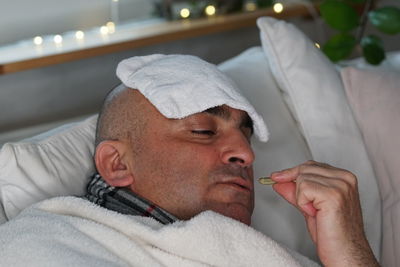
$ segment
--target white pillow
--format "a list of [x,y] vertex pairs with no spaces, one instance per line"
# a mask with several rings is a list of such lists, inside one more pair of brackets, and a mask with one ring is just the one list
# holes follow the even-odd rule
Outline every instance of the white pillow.
[[29,139],[14,143],[5,144],[0,151],[0,197],[4,210],[4,214],[8,220],[16,216],[23,209],[32,204],[51,197],[65,195],[83,195],[87,181],[90,176],[95,171],[92,157],[97,114],[82,122],[69,124]]
[[398,155],[400,148],[400,140],[398,137],[400,130],[400,71],[364,70],[351,67],[342,69],[341,73],[348,99],[362,133],[370,157],[377,176],[382,198],[383,220],[382,245],[382,260],[381,262],[383,266],[400,266],[400,254],[398,254],[400,247],[400,234],[398,230],[400,223],[400,168]]
[[323,162],[349,170],[358,176],[359,189],[367,237],[377,258],[380,259],[381,225],[381,205],[379,192],[376,179],[359,130],[356,124],[349,106],[340,77],[334,66],[310,40],[293,25],[273,18],[265,17],[258,19],[257,24],[261,31],[260,34],[264,51],[270,63],[271,70],[281,90],[290,96],[291,104],[302,128],[314,160]]
[[[257,140],[253,140],[253,146],[256,156],[254,167],[255,177],[267,176],[272,172],[297,165],[311,158],[311,154],[297,126],[285,104],[275,81],[270,71],[268,62],[260,46],[250,49],[218,66],[218,67],[234,80],[246,98],[253,104],[257,111],[264,119],[270,131],[270,140],[266,143],[262,143]],[[252,226],[263,233],[297,251],[313,259],[317,259],[315,248],[306,229],[304,218],[294,207],[278,196],[271,187],[261,185],[255,182],[256,200],[255,210],[252,219]]]

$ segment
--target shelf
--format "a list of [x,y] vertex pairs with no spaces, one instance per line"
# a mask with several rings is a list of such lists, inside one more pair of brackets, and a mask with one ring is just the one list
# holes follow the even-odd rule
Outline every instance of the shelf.
[[283,13],[275,13],[271,8],[267,9],[262,9],[251,12],[206,18],[189,20],[183,20],[168,22],[158,19],[146,23],[119,25],[114,33],[106,36],[102,36],[97,32],[89,36],[85,37],[85,42],[79,44],[71,36],[70,41],[66,40],[62,46],[57,47],[52,43],[38,47],[28,40],[14,45],[0,47],[0,75],[73,61],[141,47],[179,40],[210,34],[239,29],[256,25],[256,19],[261,16],[270,16],[283,19],[309,15],[309,11],[305,5],[286,5]]

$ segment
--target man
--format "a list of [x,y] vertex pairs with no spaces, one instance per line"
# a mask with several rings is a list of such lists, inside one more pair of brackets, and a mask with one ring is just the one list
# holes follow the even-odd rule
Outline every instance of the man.
[[[245,225],[249,225],[254,205],[253,174],[252,165],[254,157],[250,142],[253,131],[262,140],[267,141],[267,133],[264,123],[254,109],[235,89],[233,84],[213,66],[193,57],[155,55],[128,59],[121,63],[116,71],[123,84],[112,91],[107,97],[99,117],[96,138],[95,164],[98,172],[89,183],[87,199],[108,209],[99,208],[81,199],[51,200],[38,205],[37,210],[29,210],[15,220],[16,227],[13,231],[37,224],[35,220],[43,219],[43,226],[56,237],[49,241],[44,231],[42,241],[24,240],[36,245],[32,249],[34,264],[47,263],[58,258],[65,266],[69,259],[72,265],[158,265],[191,266],[217,265],[234,266],[280,266],[313,265],[310,261],[283,248]],[[377,265],[363,231],[361,211],[358,198],[356,177],[347,171],[311,161],[299,166],[270,174],[275,182],[274,189],[304,214],[311,237],[316,244],[321,262],[328,266],[372,266]],[[5,241],[19,243],[7,231],[2,246],[10,256],[10,250],[4,245]],[[144,215],[152,218],[134,216],[130,215]],[[12,262],[8,256],[6,263]]]

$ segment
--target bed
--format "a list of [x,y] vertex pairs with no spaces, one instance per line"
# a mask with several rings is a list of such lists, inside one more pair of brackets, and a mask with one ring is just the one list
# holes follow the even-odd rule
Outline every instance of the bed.
[[[253,146],[256,154],[255,177],[267,175],[274,171],[294,166],[310,159],[327,163],[353,172],[358,178],[366,234],[375,255],[384,266],[400,266],[400,257],[397,253],[400,240],[396,225],[400,223],[398,169],[396,158],[400,145],[397,134],[400,129],[400,80],[397,76],[400,71],[400,53],[391,52],[387,60],[379,67],[368,66],[361,58],[333,65],[312,42],[292,24],[271,18],[258,19],[262,46],[251,48],[220,64],[219,68],[231,77],[264,118],[270,131],[270,139],[266,144],[253,140]],[[88,177],[94,172],[93,155],[94,131],[98,115],[94,114],[84,120],[67,124],[39,135],[17,142],[4,144],[0,152],[0,222],[4,223],[17,215],[24,208],[42,200],[56,196],[69,195],[83,195]],[[256,206],[252,222],[253,227],[285,245],[317,261],[315,249],[308,235],[302,215],[282,199],[269,187],[256,185]]]

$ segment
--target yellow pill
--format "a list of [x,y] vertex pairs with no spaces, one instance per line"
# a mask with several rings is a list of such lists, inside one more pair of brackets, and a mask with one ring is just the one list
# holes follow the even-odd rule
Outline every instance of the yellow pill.
[[259,183],[263,184],[264,185],[272,185],[276,183],[277,182],[273,181],[270,177],[262,177],[258,179]]

